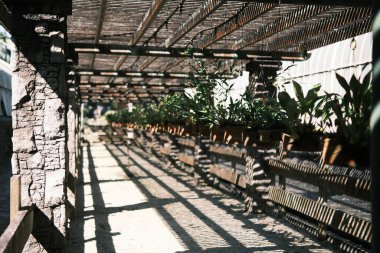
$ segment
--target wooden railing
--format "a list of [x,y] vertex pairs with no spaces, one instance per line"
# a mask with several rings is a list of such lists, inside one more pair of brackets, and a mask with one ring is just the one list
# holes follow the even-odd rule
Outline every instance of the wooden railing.
[[[312,229],[319,239],[333,242],[346,252],[365,252],[369,250],[371,245],[371,222],[328,205],[330,195],[345,195],[369,202],[371,185],[370,180],[366,178],[355,177],[345,174],[334,173],[329,166],[322,163],[312,166],[296,163],[292,163],[285,159],[288,149],[285,142],[277,154],[261,165],[269,178],[265,180],[273,183],[265,189],[269,200],[277,205],[277,212],[298,224]],[[246,159],[250,154],[252,150],[277,148],[274,143],[260,147],[247,147],[236,145],[229,145],[218,142],[211,142],[206,153],[211,162],[208,172],[221,180],[230,184],[255,198],[260,195],[253,195],[248,188],[248,179],[245,173]],[[159,140],[159,149],[164,156],[177,156],[176,160],[187,166],[196,166],[197,155],[196,151],[197,141],[196,137],[180,137],[164,133],[155,133]],[[287,190],[287,179],[295,180],[318,187],[317,200],[307,198]],[[136,139],[142,145],[152,140],[144,140],[144,134],[140,133]]]
[[21,187],[21,175],[14,175],[11,179],[11,186],[10,190],[11,194],[10,203],[10,224],[0,238],[0,253],[21,253],[28,239],[32,232],[34,224],[34,210],[33,206],[25,207],[21,208],[21,201],[20,197]]

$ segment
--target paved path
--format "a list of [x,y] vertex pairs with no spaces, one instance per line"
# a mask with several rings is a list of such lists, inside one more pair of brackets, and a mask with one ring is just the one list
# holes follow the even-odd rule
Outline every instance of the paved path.
[[307,235],[290,226],[284,221],[280,221],[264,216],[256,216],[248,218],[243,215],[243,206],[241,202],[217,190],[204,185],[196,186],[192,177],[185,172],[174,168],[137,148],[128,149],[124,146],[117,146],[109,144],[94,143],[84,147],[84,157],[83,170],[80,176],[82,180],[77,193],[78,203],[78,209],[77,218],[72,225],[70,252],[130,252],[137,253],[150,252],[154,253],[187,252],[268,252],[333,252],[317,243]]

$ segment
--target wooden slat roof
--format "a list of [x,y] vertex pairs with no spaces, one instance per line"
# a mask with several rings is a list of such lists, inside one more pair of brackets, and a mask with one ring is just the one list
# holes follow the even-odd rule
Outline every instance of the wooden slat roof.
[[[96,45],[120,45],[183,48],[190,46],[201,49],[240,50],[251,50],[271,52],[292,52],[300,54],[305,50],[311,50],[371,31],[372,7],[372,0],[198,0],[72,0],[72,15],[68,17],[68,43],[88,43]],[[127,71],[162,72],[186,72],[189,61],[185,59],[141,55],[111,54],[104,52],[91,53],[82,51],[78,56],[78,69],[95,70],[105,70],[123,73]],[[110,85],[110,89],[98,87],[108,96],[113,94],[119,98],[126,94],[128,89],[115,89],[120,85],[152,83],[177,83],[183,85],[184,81],[180,79],[169,80],[147,76],[143,78],[131,77],[94,75],[79,77],[80,83]],[[83,95],[92,93],[82,87]],[[0,3],[0,13],[7,12]],[[2,18],[3,23],[8,23],[9,17]],[[239,60],[238,64],[245,64],[248,60]],[[17,1],[33,1],[31,0],[13,0]],[[2,0],[6,3],[11,0]],[[135,93],[134,89],[129,91]]]

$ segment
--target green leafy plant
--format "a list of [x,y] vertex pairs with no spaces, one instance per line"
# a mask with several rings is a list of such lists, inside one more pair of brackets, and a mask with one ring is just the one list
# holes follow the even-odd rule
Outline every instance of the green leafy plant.
[[370,131],[369,126],[371,111],[372,88],[371,85],[371,72],[367,73],[361,82],[354,74],[351,78],[349,82],[344,78],[338,74],[335,75],[341,87],[345,90],[345,94],[342,96],[335,94],[329,94],[332,98],[331,107],[336,117],[335,123],[337,128],[337,136],[343,139],[351,145],[367,145],[369,140],[369,133]]
[[128,110],[122,109],[120,110],[109,113],[106,114],[105,117],[108,122],[111,123],[115,122],[116,123],[129,123],[130,121],[130,112],[129,114]]
[[173,95],[168,95],[163,98],[159,105],[159,109],[162,115],[161,119],[163,124],[178,124],[180,125],[185,124],[186,118],[186,111],[184,107],[185,105],[184,98],[184,94],[171,94]]
[[331,126],[330,116],[332,111],[329,108],[324,106],[327,101],[327,96],[318,95],[321,85],[319,84],[315,85],[309,90],[305,96],[300,84],[294,81],[293,82],[293,86],[295,91],[296,99],[291,97],[286,91],[281,91],[278,95],[279,102],[281,106],[286,113],[287,117],[285,122],[292,137],[296,139],[303,135],[314,133],[322,133],[325,129],[327,127]]
[[264,99],[260,98],[255,98],[247,91],[243,96],[244,104],[246,109],[245,116],[245,120],[249,126],[253,129],[283,129],[286,127],[285,124],[286,116],[283,110],[281,110],[280,104],[274,99],[270,97]]

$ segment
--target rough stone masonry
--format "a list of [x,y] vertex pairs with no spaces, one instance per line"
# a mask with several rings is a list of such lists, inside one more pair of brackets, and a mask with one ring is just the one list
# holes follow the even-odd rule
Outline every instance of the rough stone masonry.
[[13,150],[12,165],[13,175],[21,174],[21,196],[22,206],[28,206],[34,204],[37,208],[35,219],[36,228],[30,238],[24,250],[26,252],[64,252],[65,248],[67,228],[66,193],[66,146],[67,137],[65,113],[66,109],[65,100],[67,91],[66,78],[66,59],[65,55],[66,35],[66,17],[60,6],[52,4],[23,4],[17,3],[12,6],[12,33],[16,47],[13,53],[12,65],[13,75],[12,83],[13,95],[12,100]]

